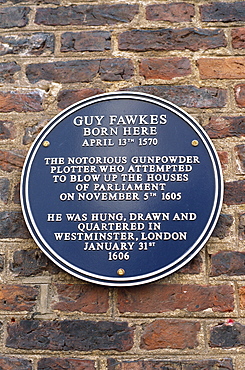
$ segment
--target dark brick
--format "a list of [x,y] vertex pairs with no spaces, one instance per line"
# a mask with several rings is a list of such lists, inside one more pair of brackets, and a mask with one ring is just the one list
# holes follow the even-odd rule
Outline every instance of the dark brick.
[[154,85],[150,86],[138,86],[130,88],[124,89],[128,91],[133,91],[147,93],[160,97],[174,103],[175,105],[191,108],[207,108],[224,107],[226,104],[227,95],[226,90],[217,88],[198,88],[194,86],[186,85],[173,86],[163,85],[159,85],[157,86]]
[[119,49],[122,50],[136,51],[165,50],[183,50],[188,49],[193,51],[211,49],[226,46],[226,42],[223,30],[211,30],[188,28],[183,29],[169,29],[147,30],[133,30],[124,32],[119,35]]
[[10,190],[10,183],[9,179],[5,178],[0,178],[0,199],[3,203],[7,204],[8,200],[9,200]]
[[77,284],[58,284],[56,286],[58,297],[57,302],[52,303],[52,309],[62,311],[66,311],[71,312],[76,311],[90,313],[104,313],[108,311],[109,305],[109,290],[103,287],[91,285]]
[[1,255],[0,253],[0,272],[2,272],[4,268],[4,255]]
[[16,152],[5,150],[0,150],[0,168],[4,171],[8,172],[12,172],[14,170],[18,170],[22,169],[24,163],[24,159],[25,159],[24,155],[20,152],[14,151]]
[[53,81],[61,83],[76,82],[91,82],[98,72],[99,71],[100,61],[98,60],[74,60],[74,61],[47,63],[41,63],[28,65],[26,69],[26,73],[28,78],[31,83],[35,83],[41,80]]
[[37,370],[67,370],[95,370],[95,361],[91,360],[72,359],[68,358],[42,358],[44,359],[39,360]]
[[22,203],[20,201],[20,183],[19,183],[14,186],[14,190],[13,199],[12,199],[14,204],[18,204]]
[[241,180],[239,181],[229,182],[225,183],[224,202],[225,204],[230,205],[241,204],[245,203],[245,180]]
[[12,54],[16,55],[26,56],[31,55],[35,55],[50,54],[54,52],[54,35],[50,33],[44,33],[38,32],[40,33],[26,34],[20,34],[12,36],[0,36],[0,55]]
[[213,2],[208,4],[202,5],[200,7],[201,20],[204,22],[231,22],[244,21],[245,19],[245,9],[243,0],[238,2]]
[[245,240],[245,213],[241,214],[240,213],[239,218],[238,231],[238,235],[240,240]]
[[74,350],[78,351],[107,350],[126,351],[132,348],[133,344],[133,329],[129,327],[127,322],[118,322],[100,321],[98,322],[86,320],[43,321],[31,320],[21,320],[8,326],[8,337],[6,341],[6,347],[22,349],[40,349],[65,351]]
[[25,239],[30,238],[30,235],[27,229],[21,212],[15,211],[4,211],[0,212],[0,238],[18,238]]
[[245,136],[245,118],[244,116],[232,117],[224,116],[220,116],[222,117],[211,117],[208,124],[204,127],[208,134],[212,139],[223,138],[235,136],[238,137]]
[[234,148],[237,161],[237,167],[240,173],[244,174],[245,172],[245,145],[243,144],[239,144],[241,145],[236,145],[235,148]]
[[243,27],[239,28],[237,28],[232,30],[231,32],[232,42],[232,47],[237,49],[240,48],[242,49],[245,48],[245,28]]
[[111,33],[107,31],[85,31],[83,32],[67,32],[62,34],[61,39],[61,52],[88,51],[103,51],[111,49]]
[[155,360],[151,359],[143,360],[123,360],[110,358],[107,360],[108,370],[233,370],[233,366],[232,359],[227,358],[223,359],[214,359],[192,360]]
[[7,8],[2,8],[0,14],[0,28],[7,28],[20,27],[18,28],[25,27],[28,23],[28,15],[30,11],[30,7],[5,7]]
[[28,144],[32,143],[42,129],[49,121],[50,120],[46,119],[38,122],[34,126],[28,127],[25,128],[25,132],[23,137],[23,141],[22,141],[24,145],[28,145]]
[[101,61],[99,72],[101,79],[105,81],[116,81],[129,80],[134,74],[134,68],[132,60],[120,58],[116,58],[114,59],[106,59]]
[[59,92],[57,99],[58,103],[58,107],[61,109],[64,109],[69,106],[79,101],[89,97],[92,96],[103,93],[104,91],[100,89],[96,88],[83,88],[85,89],[77,90],[63,90]]
[[230,227],[232,226],[234,219],[233,221],[233,216],[228,214],[221,214],[219,217],[218,221],[212,234],[212,237],[216,237],[220,239],[222,239],[229,235],[230,233]]
[[0,310],[5,311],[31,311],[35,306],[38,293],[38,289],[30,286],[18,285],[0,285]]
[[13,260],[10,266],[10,270],[18,276],[25,276],[25,277],[34,275],[38,275],[45,271],[47,271],[52,274],[56,274],[60,272],[59,266],[57,266],[48,258],[44,254],[39,248],[34,250],[23,250],[15,251],[13,255]]
[[35,112],[42,111],[43,109],[42,105],[43,97],[41,93],[37,91],[29,92],[22,92],[12,91],[8,92],[2,91],[0,93],[0,112],[6,113],[14,111],[19,112]]
[[[0,4],[6,4],[4,3],[10,2],[14,4],[16,4],[24,2],[23,0],[0,0]],[[57,4],[57,5],[61,3],[61,0],[42,0],[42,3],[45,4]],[[40,0],[32,0],[31,2],[32,4],[36,4],[38,5],[40,4]]]
[[203,263],[202,258],[200,254],[197,254],[192,260],[179,270],[178,269],[178,273],[189,274],[199,274],[201,271],[202,261]]
[[7,83],[11,83],[15,81],[13,77],[15,73],[21,70],[20,66],[15,62],[3,62],[5,63],[0,63],[0,83],[4,83],[3,82]]
[[124,4],[116,4],[108,5],[110,4],[96,5],[86,5],[84,4],[76,6],[74,5],[65,7],[63,6],[56,8],[38,8],[36,14],[35,23],[40,24],[55,26],[75,25],[94,26],[111,25],[121,23],[127,23],[132,21],[134,17],[138,14],[138,5]]
[[213,312],[228,312],[234,310],[233,288],[228,285],[210,286],[171,284],[157,285],[129,288],[121,288],[118,292],[118,308],[120,312],[160,313],[169,311],[180,310],[184,310],[188,312],[199,312],[208,309],[212,309]]
[[245,326],[239,323],[235,322],[236,323],[226,323],[218,325],[210,329],[210,347],[232,348],[237,347],[244,346],[245,344]]
[[180,349],[193,348],[198,347],[197,335],[200,330],[200,323],[193,321],[189,321],[169,319],[159,319],[161,320],[156,320],[144,326],[140,346],[142,349],[151,350],[162,348]]
[[16,135],[15,124],[13,122],[5,121],[0,121],[0,140],[13,139],[17,136]]
[[245,273],[245,254],[244,252],[232,251],[221,251],[211,256],[211,267],[210,276],[218,276],[224,274],[224,275],[233,276],[237,276],[244,275]]
[[4,357],[0,356],[0,368],[4,370],[31,370],[33,369],[31,361],[22,358],[10,357]]
[[245,86],[244,84],[240,84],[235,86],[235,98],[236,102],[239,107],[245,107]]
[[163,4],[158,4],[150,5],[146,6],[146,19],[148,20],[157,21],[182,22],[190,22],[195,14],[195,9],[193,4],[187,4],[183,2],[177,2],[179,3]]
[[141,60],[139,67],[140,76],[141,74],[146,79],[164,79],[169,80],[176,77],[182,77],[187,75],[191,73],[191,67],[189,59],[184,57],[182,58],[172,57],[170,58],[149,58]]

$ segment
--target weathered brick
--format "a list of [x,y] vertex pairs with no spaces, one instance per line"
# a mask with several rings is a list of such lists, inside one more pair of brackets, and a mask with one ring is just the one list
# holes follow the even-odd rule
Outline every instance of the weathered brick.
[[15,185],[14,188],[13,199],[12,199],[14,204],[18,204],[22,203],[20,201],[20,183],[19,183]]
[[232,251],[221,251],[211,256],[211,262],[210,276],[218,276],[224,274],[224,275],[233,276],[237,276],[244,275],[245,273],[245,254],[244,252]]
[[35,23],[39,24],[55,26],[75,25],[94,26],[111,25],[119,23],[127,23],[132,21],[134,17],[138,14],[138,5],[126,4],[118,4],[88,5],[83,4],[76,6],[75,5],[66,7],[62,6],[55,8],[41,8],[37,9],[35,20]]
[[142,334],[140,347],[143,349],[150,350],[162,348],[180,349],[193,348],[198,347],[197,335],[200,330],[200,326],[199,322],[193,321],[189,321],[169,319],[158,319],[149,324],[146,324],[143,329],[143,334]]
[[244,3],[243,1],[240,1],[236,2],[232,2],[232,4],[229,2],[214,2],[207,4],[201,5],[200,8],[201,20],[204,22],[231,22],[244,21],[245,19],[245,12]]
[[98,88],[83,88],[85,89],[77,90],[71,90],[69,89],[60,91],[57,98],[58,104],[59,109],[64,109],[69,106],[79,101],[92,96],[103,93],[104,91]]
[[210,347],[232,348],[237,347],[244,346],[245,344],[245,326],[237,322],[233,323],[226,323],[220,324],[211,328],[210,333]]
[[176,57],[170,58],[149,58],[141,60],[139,67],[140,76],[141,74],[146,79],[164,79],[169,80],[176,77],[181,77],[186,76],[191,73],[191,67],[189,59],[184,57],[180,58]]
[[226,312],[233,311],[234,307],[233,289],[230,285],[208,286],[181,284],[157,285],[158,284],[149,286],[129,288],[130,289],[122,288],[118,291],[118,303],[117,303],[119,311],[123,313],[127,312],[156,313],[160,313],[168,311],[180,310],[181,309],[190,312],[199,312],[208,309],[212,309],[213,312]]
[[4,268],[4,255],[0,254],[0,272],[2,272]]
[[30,286],[18,285],[0,285],[0,310],[7,311],[31,311],[35,307],[38,293],[38,289]]
[[8,172],[12,172],[14,170],[18,170],[22,169],[25,157],[24,156],[22,152],[15,151],[1,150],[0,151],[0,166],[1,170]]
[[[24,1],[22,0],[0,0],[0,4],[4,4],[8,2],[10,2],[14,4],[22,3]],[[42,0],[42,3],[47,4],[58,4],[56,5],[60,4],[60,0]],[[40,4],[40,0],[32,0],[31,3],[34,4],[38,4],[38,5]]]
[[233,370],[233,366],[232,359],[227,358],[223,359],[219,359],[185,360],[157,360],[153,359],[141,360],[123,360],[111,358],[107,359],[108,370],[155,370]]
[[232,42],[232,47],[237,49],[240,48],[242,49],[245,48],[245,28],[243,27],[239,28],[237,28],[232,30],[231,32]]
[[28,23],[28,15],[30,11],[30,7],[6,7],[1,9],[0,16],[0,28],[7,28],[20,27],[18,28],[25,27]]
[[0,63],[0,82],[11,83],[15,81],[15,80],[13,77],[15,73],[21,70],[21,67],[15,62],[3,62],[5,63]]
[[38,363],[37,370],[56,370],[60,369],[65,370],[95,370],[95,361],[91,360],[74,359],[70,358],[42,358]]
[[58,298],[57,302],[53,301],[52,308],[55,310],[72,312],[75,311],[90,313],[104,313],[108,311],[109,305],[109,289],[102,287],[93,285],[69,284],[59,284],[55,286],[57,290]]
[[220,214],[218,221],[212,234],[212,237],[217,237],[220,239],[222,239],[226,237],[230,234],[230,228],[232,225],[234,220],[233,219],[232,215],[226,214]]
[[120,58],[117,58],[113,59],[109,59],[101,60],[101,62],[99,72],[100,76],[103,81],[116,81],[129,80],[134,74],[134,69],[133,62],[129,59]]
[[52,274],[56,274],[60,272],[60,268],[57,266],[48,258],[44,254],[40,249],[36,249],[32,250],[19,250],[14,252],[13,256],[13,260],[10,265],[10,270],[18,276],[29,276],[41,274],[42,272],[47,271]]
[[47,118],[36,123],[35,125],[28,127],[25,128],[25,132],[22,141],[24,145],[27,145],[33,142],[34,140],[43,128],[49,121]]
[[0,238],[18,238],[25,239],[30,238],[30,235],[26,227],[23,217],[22,213],[17,211],[3,211],[1,212],[0,213]]
[[107,31],[84,31],[82,32],[67,32],[62,34],[61,39],[61,52],[88,51],[103,51],[111,49],[111,33]]
[[225,204],[230,205],[241,204],[245,203],[245,180],[238,180],[240,181],[227,182],[225,183],[224,202]]
[[235,91],[235,98],[236,102],[239,107],[245,107],[245,85],[243,84],[238,84],[240,85],[236,85],[235,88],[234,93]]
[[138,86],[125,89],[128,91],[133,91],[147,93],[157,96],[167,100],[179,106],[191,108],[205,108],[224,107],[226,104],[227,94],[226,90],[217,88],[198,88],[194,86],[188,85],[171,86],[165,85],[149,85],[147,86]]
[[10,182],[8,178],[0,178],[0,199],[3,203],[7,204],[8,200],[9,200],[10,190]]
[[188,49],[193,51],[211,49],[226,46],[226,42],[224,34],[222,30],[211,30],[188,28],[183,29],[169,29],[147,30],[137,30],[126,31],[120,34],[118,39],[119,43],[119,49],[122,50],[136,51],[165,50],[183,50]]
[[150,5],[146,6],[146,19],[148,20],[157,21],[182,22],[190,22],[195,14],[195,9],[193,4],[186,3],[182,2],[177,2],[179,3],[162,4],[158,4]]
[[238,137],[245,136],[245,116],[230,117],[226,116],[221,116],[219,117],[212,117],[209,119],[209,123],[204,127],[211,139],[212,138],[213,139],[230,137],[234,136]]
[[73,350],[78,351],[107,350],[126,351],[132,348],[133,344],[133,329],[129,327],[127,322],[118,322],[100,321],[98,322],[86,320],[42,321],[32,320],[22,320],[19,322],[13,323],[8,326],[8,336],[6,342],[7,347],[22,349],[40,349],[66,351]]
[[240,306],[241,309],[245,309],[245,287],[243,286],[239,288],[239,292]]
[[229,156],[228,152],[224,151],[218,151],[218,155],[221,165],[222,169],[224,170],[226,169],[229,162]]
[[13,139],[16,137],[16,133],[15,124],[13,122],[7,121],[0,121],[0,140]]
[[90,82],[95,77],[99,70],[100,62],[99,60],[75,60],[63,62],[61,61],[50,63],[44,63],[32,64],[28,65],[26,69],[26,73],[28,78],[31,83],[35,83],[41,80],[53,81],[61,83],[64,82],[66,83],[71,82]]
[[12,111],[21,112],[19,113],[26,112],[35,112],[42,111],[43,109],[42,105],[43,99],[43,95],[40,91],[25,92],[9,91],[11,92],[0,91],[0,112],[7,113]]
[[245,213],[243,213],[239,215],[238,233],[238,236],[240,240],[244,240],[245,238]]
[[244,174],[245,172],[245,145],[243,144],[239,144],[241,145],[236,145],[234,149],[235,151],[237,165],[238,171],[242,174]]
[[203,263],[202,258],[200,254],[197,254],[194,258],[183,267],[179,270],[178,269],[178,273],[189,274],[199,274],[201,271],[202,261]]
[[54,51],[54,35],[51,33],[47,33],[37,32],[39,33],[27,34],[22,34],[6,36],[0,36],[0,55],[12,54],[24,56],[33,55],[52,54]]
[[33,369],[31,361],[22,358],[10,357],[6,357],[0,356],[0,368],[6,370],[31,370]]
[[226,57],[222,58],[202,58],[197,61],[198,66],[201,79],[240,79],[245,78],[245,57]]

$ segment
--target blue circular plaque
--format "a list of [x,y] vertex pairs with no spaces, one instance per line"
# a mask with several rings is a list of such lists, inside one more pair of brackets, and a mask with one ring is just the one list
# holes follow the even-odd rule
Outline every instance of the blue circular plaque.
[[21,191],[22,208],[27,225],[35,241],[47,256],[55,263],[70,274],[87,281],[110,286],[132,286],[151,282],[173,273],[191,260],[200,250],[207,241],[215,226],[221,209],[223,194],[223,183],[219,160],[212,143],[203,129],[196,121],[181,109],[169,102],[147,94],[127,92],[116,92],[96,96],[77,103],[69,107],[56,116],[41,132],[32,146],[27,156],[22,174]]

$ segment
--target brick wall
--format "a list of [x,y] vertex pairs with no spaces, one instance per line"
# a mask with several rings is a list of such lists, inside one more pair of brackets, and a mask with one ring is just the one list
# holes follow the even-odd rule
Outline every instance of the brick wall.
[[[0,368],[6,370],[56,370],[60,369],[85,370],[243,370],[245,366],[245,141],[245,1],[209,2],[204,0],[182,1],[104,1],[32,0],[0,0],[0,260]],[[93,95],[120,89],[145,92],[164,98],[180,106],[198,120],[212,139],[221,159],[225,182],[225,193],[222,213],[211,239],[196,258],[178,272],[153,284],[130,288],[109,288],[85,283],[63,272],[45,257],[32,240],[25,226],[20,208],[19,187],[21,171],[26,153],[34,139],[47,122],[60,111],[74,102]]]

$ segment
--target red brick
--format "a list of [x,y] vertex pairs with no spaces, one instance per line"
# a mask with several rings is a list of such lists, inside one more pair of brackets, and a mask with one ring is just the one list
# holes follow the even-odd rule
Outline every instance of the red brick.
[[235,96],[236,102],[239,107],[245,107],[245,86],[244,84],[240,84],[235,86]]
[[69,106],[79,101],[95,95],[103,93],[104,91],[100,89],[96,88],[83,88],[85,89],[77,90],[63,90],[59,92],[57,99],[58,103],[58,107],[61,109],[64,109]]
[[189,321],[169,319],[159,319],[161,320],[156,320],[151,323],[144,326],[140,346],[142,349],[151,350],[163,348],[178,349],[194,348],[198,346],[197,335],[200,330],[200,326],[199,322],[193,321]]
[[0,310],[7,311],[31,311],[35,306],[38,293],[38,289],[30,286],[18,285],[0,285]]
[[212,30],[189,28],[184,29],[173,29],[133,30],[124,32],[120,34],[118,39],[119,43],[119,49],[129,51],[149,51],[154,50],[158,51],[165,50],[184,50],[188,49],[193,51],[210,49],[226,46],[226,42],[223,30]]
[[229,2],[214,2],[207,4],[201,5],[200,7],[201,19],[203,22],[233,22],[244,21],[245,19],[245,15],[244,2],[242,1],[238,1],[236,2],[232,2],[232,4]]
[[193,4],[189,4],[182,2],[176,2],[178,3],[164,4],[158,4],[150,5],[146,6],[146,18],[147,20],[158,21],[180,22],[190,22],[195,14],[195,9]]
[[238,171],[242,174],[244,174],[245,172],[245,145],[243,144],[239,144],[241,145],[236,145],[234,149],[235,151],[237,166]]
[[199,70],[201,80],[202,79],[240,79],[245,78],[245,57],[227,57],[223,58],[203,58],[198,60],[197,63]]
[[38,112],[43,110],[42,104],[43,100],[43,97],[41,93],[36,91],[28,92],[22,92],[12,91],[8,92],[0,91],[0,112],[7,113],[13,111],[20,112]]
[[33,368],[31,362],[31,361],[22,358],[10,357],[4,357],[0,356],[0,368],[4,370],[32,370]]
[[72,312],[75,311],[90,313],[104,313],[108,311],[109,305],[109,292],[108,288],[101,287],[93,285],[69,284],[58,284],[56,286],[58,297],[58,302],[53,302],[52,307],[55,310]]
[[8,121],[0,121],[0,140],[13,139],[16,137],[16,128],[14,122]]
[[8,329],[8,336],[6,342],[7,347],[19,349],[31,349],[35,350],[39,349],[55,351],[68,351],[72,350],[79,351],[89,351],[98,350],[102,351],[109,350],[113,350],[121,352],[127,351],[132,348],[133,342],[134,330],[128,326],[127,322],[94,321],[86,320],[57,320],[51,321],[29,320],[20,320],[22,321],[9,324]]
[[224,151],[218,151],[218,154],[222,169],[224,170],[226,169],[229,162],[229,157],[228,152]]
[[210,137],[210,138],[215,139],[230,137],[234,136],[239,137],[245,136],[245,116],[230,117],[226,116],[222,116],[218,117],[211,117],[208,124],[204,127]]
[[14,152],[6,150],[0,150],[0,168],[4,171],[8,172],[12,172],[13,170],[17,170],[22,169],[24,162],[25,157],[24,157],[22,153],[16,151]]
[[111,25],[121,23],[127,23],[132,21],[134,17],[138,14],[138,5],[134,4],[112,4],[94,5],[80,4],[82,5],[62,6],[55,8],[38,8],[36,13],[35,22],[36,24],[40,24],[54,26],[76,25],[93,26]]
[[28,24],[29,18],[28,20],[28,15],[30,11],[30,7],[17,7],[14,6],[10,7],[6,7],[1,9],[0,16],[0,28],[4,28],[4,29],[8,28],[19,27],[19,28],[24,27]]
[[245,48],[245,27],[241,27],[241,28],[234,29],[231,31],[232,41],[232,47],[237,49],[240,48],[242,49]]
[[140,75],[144,76],[145,79],[163,79],[168,80],[172,79],[176,77],[182,77],[187,75],[191,73],[191,67],[189,59],[184,57],[182,58],[172,57],[174,58],[158,58],[160,59],[154,58],[144,59],[140,62],[139,69]]
[[202,258],[200,254],[197,254],[194,258],[183,267],[179,270],[178,269],[178,273],[189,274],[199,274],[201,271],[202,261],[203,263]]
[[61,52],[88,51],[103,51],[111,49],[111,33],[107,31],[85,31],[81,32],[67,32],[62,34],[61,39]]
[[119,311],[123,313],[128,312],[153,313],[159,313],[177,310],[184,310],[190,312],[198,312],[210,309],[214,312],[228,312],[233,311],[234,307],[233,289],[230,285],[208,286],[180,284],[157,285],[129,288],[121,288],[118,292],[118,303],[117,303]]
[[238,180],[240,181],[227,182],[225,183],[224,202],[224,203],[228,205],[243,204],[245,203],[245,180]]
[[65,370],[96,370],[95,365],[95,361],[91,360],[74,359],[70,358],[41,358],[43,359],[39,360],[37,370],[56,370],[60,369]]
[[245,254],[244,252],[232,251],[221,251],[211,256],[211,265],[210,276],[217,276],[222,275],[233,276],[237,276],[244,275],[245,273]]

